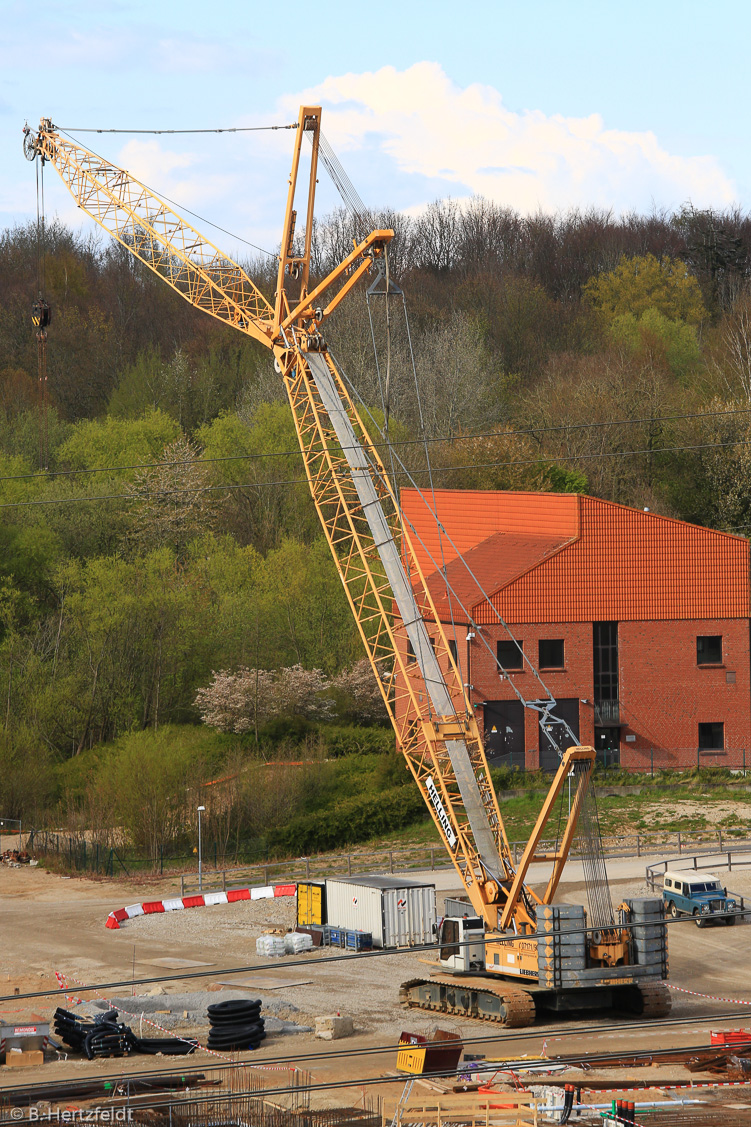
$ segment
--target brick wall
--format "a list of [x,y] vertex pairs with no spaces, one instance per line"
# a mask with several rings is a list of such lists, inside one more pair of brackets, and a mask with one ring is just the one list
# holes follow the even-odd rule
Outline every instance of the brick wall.
[[[696,764],[739,767],[744,761],[751,768],[751,692],[749,626],[748,619],[701,620],[619,623],[619,684],[621,725],[620,763],[628,769],[641,770],[669,766],[690,767]],[[542,670],[542,678],[555,697],[579,699],[580,743],[594,743],[593,640],[591,623],[517,624],[512,631],[535,667],[538,663],[538,640],[558,638],[564,639],[564,670]],[[516,699],[509,681],[500,677],[495,665],[496,641],[509,639],[502,627],[485,627],[469,642],[470,668],[468,679],[466,631],[461,631],[458,649],[464,682],[471,678],[471,698],[482,729],[484,701]],[[723,661],[721,666],[697,666],[696,635],[722,635]],[[725,725],[725,752],[698,752],[698,723],[721,722]],[[539,764],[540,733],[537,714],[527,709],[525,723],[526,767],[534,770]],[[527,671],[508,674],[527,700],[543,695],[533,674]]]
[[[751,679],[749,619],[705,619],[685,621],[620,622],[618,627],[620,716],[621,722],[620,760],[623,767],[637,771],[667,767],[718,766],[751,768]],[[592,623],[539,623],[514,625],[513,633],[536,668],[539,639],[564,639],[564,669],[543,669],[540,676],[556,698],[579,700],[579,735],[581,744],[594,744],[593,639]],[[510,637],[500,626],[481,628],[468,643],[466,626],[457,627],[457,654],[463,681],[472,685],[470,696],[482,732],[484,719],[483,701],[516,700],[512,680],[527,701],[544,695],[532,671],[510,672],[508,680],[500,677],[496,665],[496,642]],[[529,770],[539,768],[540,731],[537,712],[525,710],[525,766]],[[722,635],[722,665],[697,666],[696,635]],[[725,747],[722,752],[698,752],[698,723],[723,722]],[[451,625],[445,624],[446,634],[451,637]]]
[[[746,761],[751,764],[751,688],[749,672],[749,619],[709,619],[665,622],[629,622],[619,624],[619,651],[621,718],[621,763],[630,769],[649,769],[654,748],[655,766],[689,767],[698,765],[740,766],[743,760],[742,749],[747,749]],[[724,722],[725,752],[703,752],[698,756],[698,723]],[[697,666],[696,635],[722,635],[722,665]],[[637,737],[634,741],[626,741],[628,735]]]
[[[538,644],[541,639],[564,639],[564,668],[560,670],[542,670],[542,679],[556,698],[588,698],[591,706],[580,705],[580,742],[591,743],[593,739],[593,713],[591,705],[593,677],[592,628],[589,623],[537,623],[514,626],[513,634],[534,666],[538,667]],[[484,627],[470,643],[472,698],[481,727],[483,717],[482,700],[515,700],[515,693],[509,681],[513,681],[526,700],[544,696],[542,689],[533,673],[527,669],[523,672],[509,672],[508,680],[500,678],[495,662],[497,640],[508,641],[509,635],[501,627]],[[539,765],[539,742],[540,736],[538,714],[526,709],[525,732],[526,768],[535,770]]]

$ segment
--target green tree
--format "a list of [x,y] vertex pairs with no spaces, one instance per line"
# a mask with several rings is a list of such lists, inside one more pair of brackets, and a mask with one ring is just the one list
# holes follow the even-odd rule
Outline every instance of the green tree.
[[288,538],[276,549],[270,552],[265,561],[263,582],[272,629],[270,633],[268,654],[274,667],[300,664],[307,668],[321,667],[327,675],[331,675],[360,655],[355,625],[326,541],[319,539],[309,546]]
[[211,468],[215,484],[226,484],[229,488],[221,504],[224,525],[242,543],[250,543],[263,553],[279,544],[285,535],[307,540],[318,534],[318,522],[305,478],[293,420],[287,403],[261,403],[246,421],[234,412],[226,412],[197,431],[197,439],[204,447],[204,458],[217,460]]
[[609,328],[610,337],[616,342],[624,344],[635,353],[643,353],[654,349],[663,353],[667,365],[678,378],[685,379],[701,363],[701,351],[695,326],[679,320],[672,320],[653,306],[647,309],[638,316],[632,313],[619,314],[612,319]]
[[84,420],[75,424],[69,436],[59,449],[59,461],[75,469],[86,469],[146,463],[158,460],[167,444],[176,440],[180,433],[180,428],[174,419],[160,409],[149,409],[139,418],[133,420],[120,417],[106,416],[100,420]]
[[699,324],[707,316],[698,282],[684,262],[666,257],[658,260],[653,254],[623,259],[614,270],[591,278],[584,287],[584,296],[589,305],[608,322],[619,316],[630,314],[638,318],[648,310],[655,309],[668,319],[694,325]]

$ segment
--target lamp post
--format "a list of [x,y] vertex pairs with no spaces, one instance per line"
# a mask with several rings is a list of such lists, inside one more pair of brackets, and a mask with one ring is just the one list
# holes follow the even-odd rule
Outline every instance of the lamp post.
[[202,890],[202,847],[201,824],[201,815],[205,810],[205,806],[201,805],[197,807],[198,815],[198,866],[199,888],[200,893]]

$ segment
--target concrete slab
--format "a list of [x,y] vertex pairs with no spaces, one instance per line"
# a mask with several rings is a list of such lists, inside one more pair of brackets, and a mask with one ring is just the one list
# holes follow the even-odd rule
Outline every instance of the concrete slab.
[[258,976],[254,975],[250,980],[221,980],[219,985],[251,991],[275,990],[311,984],[312,980],[286,979]]

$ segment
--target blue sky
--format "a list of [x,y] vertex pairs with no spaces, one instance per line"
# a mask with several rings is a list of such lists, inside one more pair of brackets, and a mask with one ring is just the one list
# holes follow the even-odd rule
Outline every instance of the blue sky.
[[[201,128],[292,121],[301,99],[324,105],[323,128],[366,203],[416,211],[438,196],[470,197],[476,191],[527,212],[594,205],[620,211],[676,207],[689,200],[700,206],[751,206],[751,155],[747,121],[749,5],[723,0],[714,4],[669,0],[618,4],[602,0],[448,3],[383,0],[378,4],[284,3],[111,0],[106,5],[80,0],[49,0],[39,12],[13,0],[0,0],[0,227],[32,218],[35,207],[34,172],[21,153],[21,127],[45,114],[62,127]],[[283,212],[291,133],[221,136],[135,137],[80,134],[80,139],[168,196],[245,238],[274,249]],[[87,224],[51,170],[47,170],[47,210],[80,227]],[[339,201],[322,181],[319,215]],[[242,253],[237,241],[205,230],[229,253]]]

